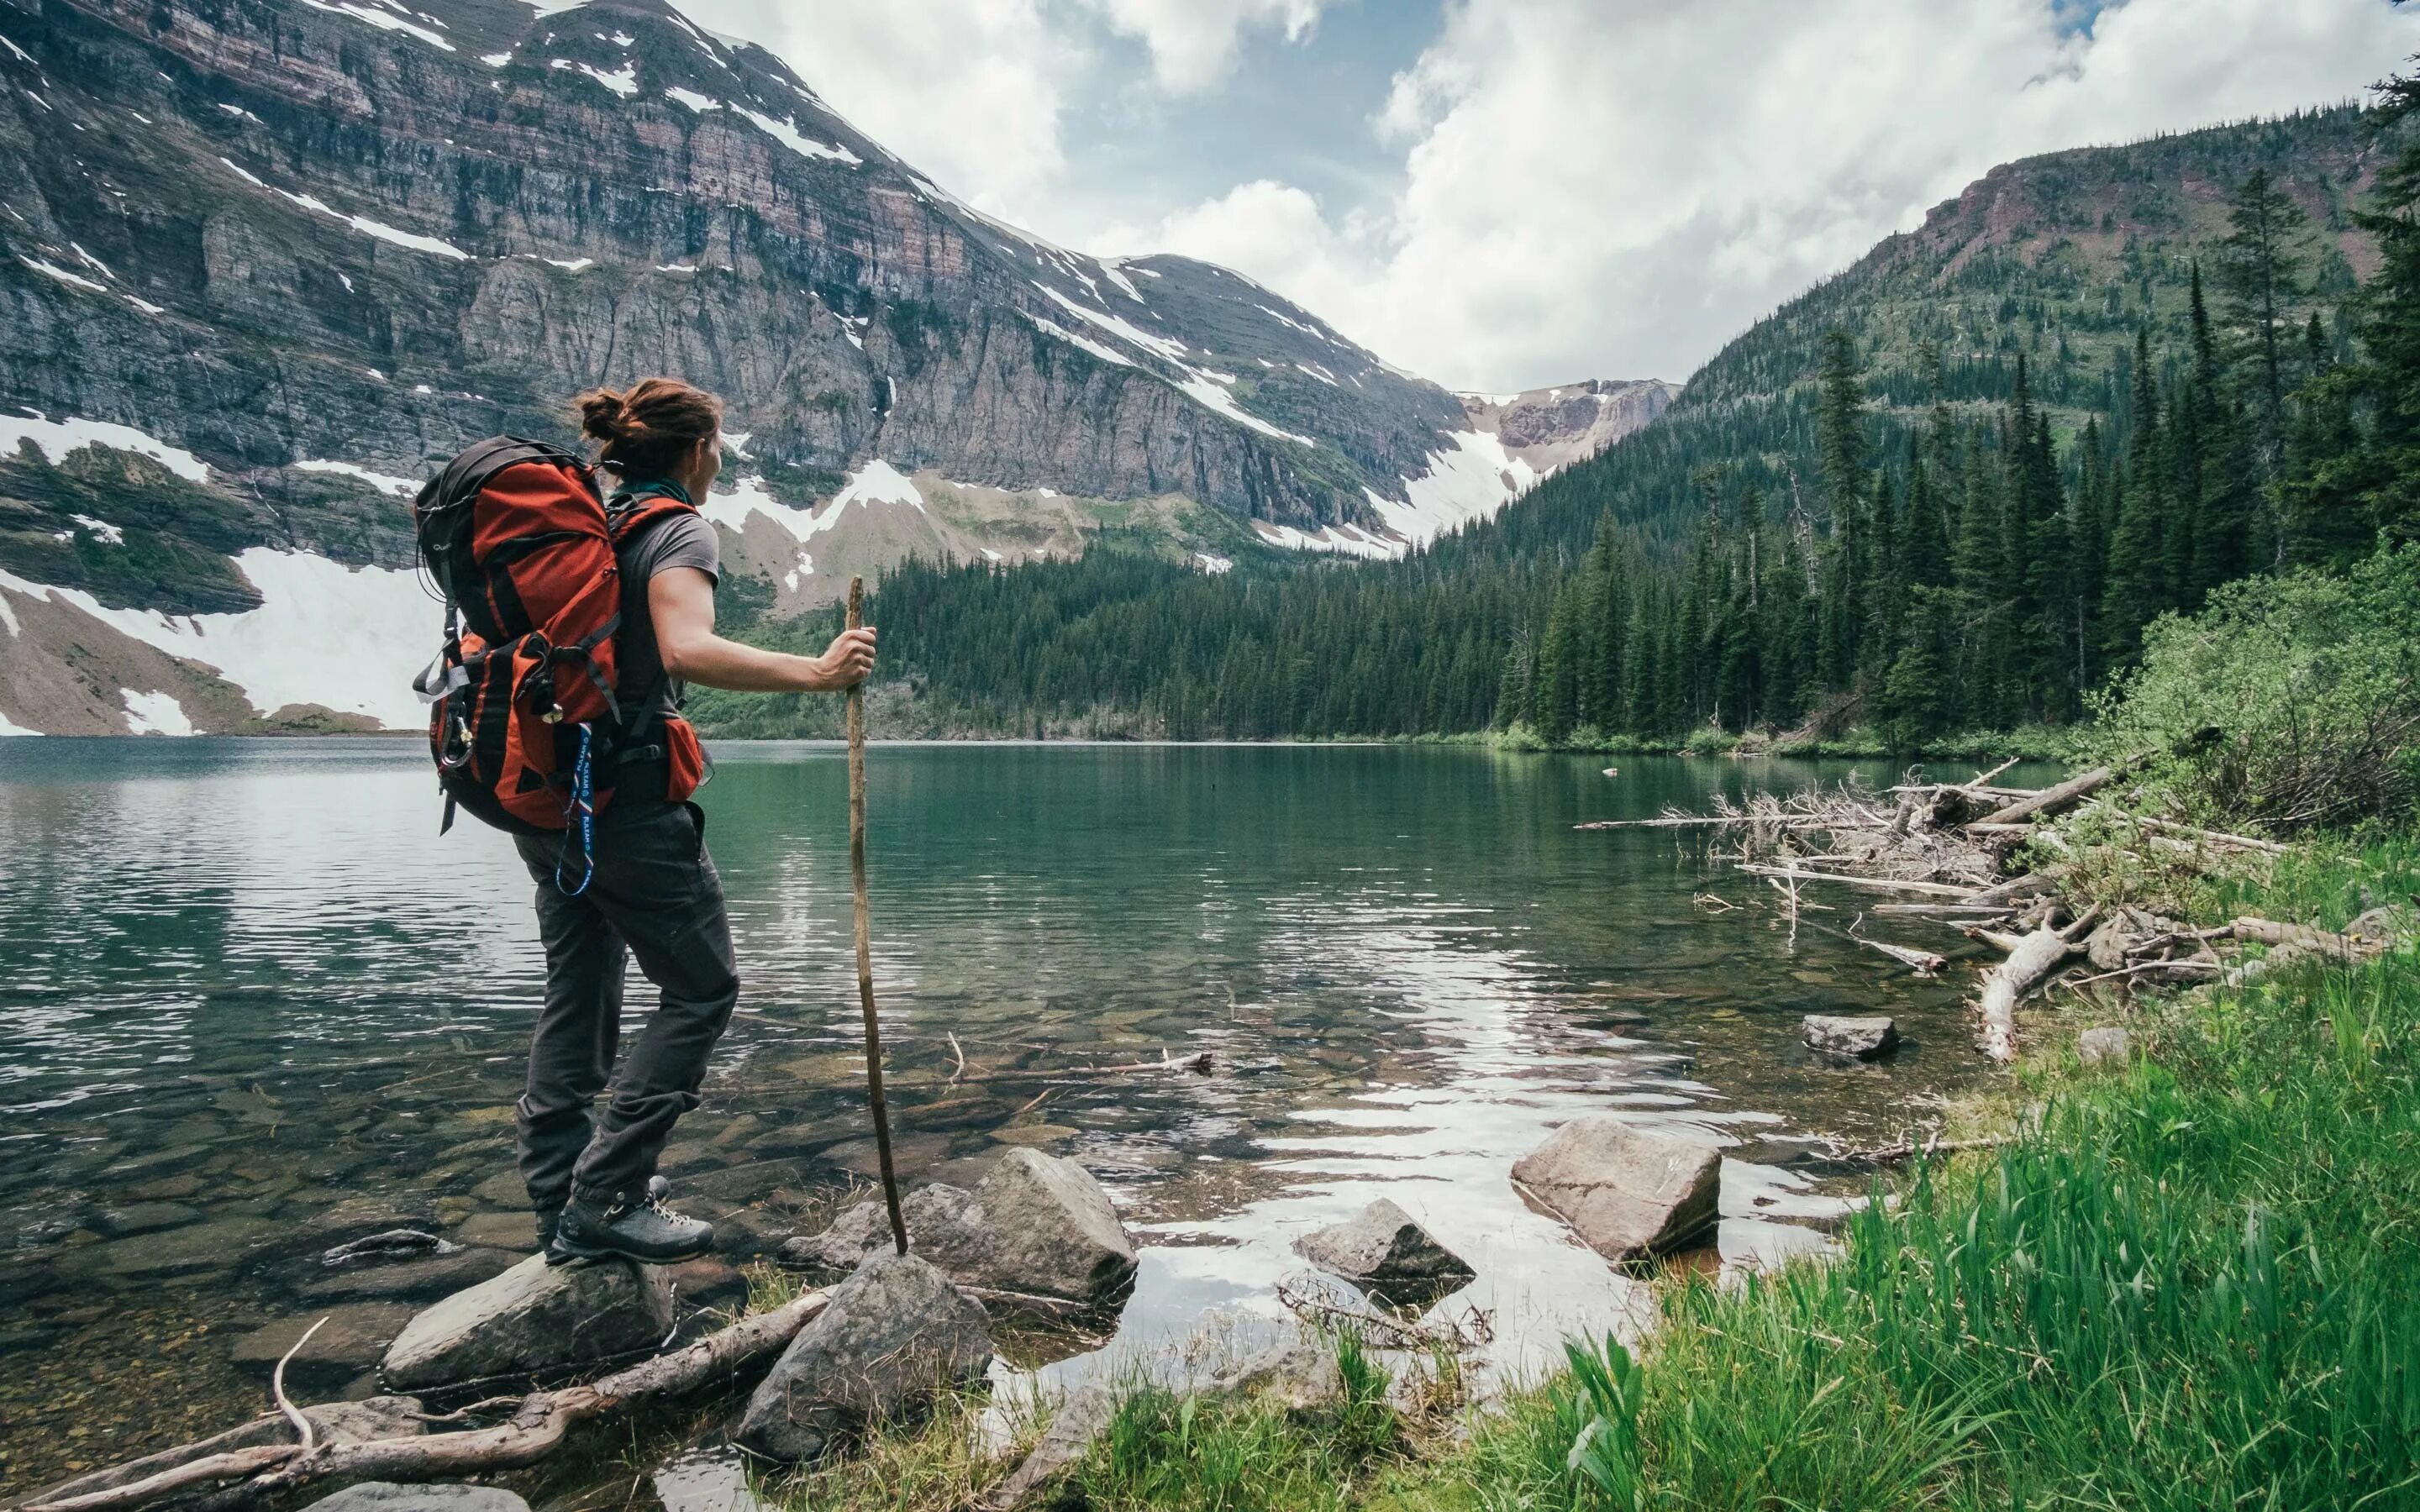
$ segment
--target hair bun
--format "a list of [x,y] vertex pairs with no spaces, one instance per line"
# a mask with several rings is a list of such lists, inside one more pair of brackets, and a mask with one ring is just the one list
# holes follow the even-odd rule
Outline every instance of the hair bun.
[[582,417],[582,434],[609,443],[623,438],[628,427],[625,396],[616,391],[601,388],[584,392],[576,401]]

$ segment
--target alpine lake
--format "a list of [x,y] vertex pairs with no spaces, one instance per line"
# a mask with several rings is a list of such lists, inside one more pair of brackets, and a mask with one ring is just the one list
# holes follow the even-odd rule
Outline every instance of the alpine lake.
[[[1858,1183],[1821,1162],[1825,1139],[1887,1143],[1983,1072],[1962,1002],[1971,971],[1923,980],[1846,935],[1879,896],[1830,889],[1792,926],[1764,885],[1710,858],[1703,830],[1573,828],[1846,776],[1886,787],[1890,764],[1549,755],[1426,746],[880,745],[869,754],[873,946],[902,1180],[973,1185],[986,1160],[1017,1144],[1078,1159],[1107,1185],[1143,1250],[1135,1290],[1107,1326],[1019,1337],[1000,1372],[1051,1384],[1137,1357],[1289,1325],[1280,1288],[1306,1271],[1291,1242],[1389,1196],[1479,1273],[1446,1307],[1484,1309],[1508,1372],[1544,1364],[1567,1331],[1600,1331],[1639,1305],[1640,1289],[1515,1192],[1509,1168],[1556,1124],[1584,1111],[1709,1125],[1728,1136],[1723,1222],[1703,1264],[1754,1265],[1826,1242],[1820,1224]],[[268,1408],[266,1330],[349,1307],[368,1325],[427,1304],[428,1275],[382,1284],[320,1262],[328,1240],[393,1215],[473,1251],[532,1246],[512,1155],[512,1109],[542,979],[526,873],[504,838],[466,818],[441,840],[433,779],[416,740],[39,739],[0,744],[0,1495],[231,1426]],[[844,751],[829,743],[721,744],[704,804],[738,942],[743,995],[705,1091],[664,1157],[675,1205],[716,1221],[734,1261],[820,1227],[875,1175],[852,949]],[[1802,1047],[1803,1013],[1892,1013],[1906,1043],[1886,1062],[1840,1066]],[[1863,932],[1956,954],[1952,931],[1867,912]],[[304,1382],[303,1400],[372,1391],[366,1377]],[[653,1006],[634,968],[627,1011]]]

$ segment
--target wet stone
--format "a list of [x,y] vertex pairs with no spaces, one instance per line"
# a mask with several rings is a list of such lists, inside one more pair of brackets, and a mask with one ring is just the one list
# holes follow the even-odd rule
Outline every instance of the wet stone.
[[230,1350],[230,1359],[240,1367],[267,1380],[279,1359],[317,1324],[320,1324],[287,1365],[288,1383],[318,1392],[341,1389],[378,1365],[385,1350],[413,1317],[413,1308],[403,1304],[354,1304],[326,1312],[287,1319],[238,1337]]
[[1425,1292],[1439,1290],[1472,1280],[1476,1273],[1457,1256],[1435,1240],[1410,1214],[1390,1199],[1379,1197],[1351,1220],[1326,1227],[1297,1241],[1295,1247],[1311,1263],[1365,1288],[1390,1288]]
[[1513,1166],[1512,1180],[1553,1213],[1570,1224],[1582,1242],[1611,1260],[1621,1261],[1675,1251],[1700,1238],[1716,1225],[1721,1158],[1712,1139],[1699,1134],[1641,1127],[1606,1115],[1571,1119]]
[[1900,1041],[1894,1018],[1882,1015],[1858,1016],[1814,1014],[1804,1016],[1800,1026],[1805,1042],[1819,1053],[1849,1058],[1877,1059],[1896,1050]]
[[661,1268],[615,1260],[584,1265],[549,1266],[542,1256],[531,1256],[502,1274],[447,1298],[413,1318],[386,1352],[382,1374],[397,1389],[419,1390],[502,1377],[544,1376],[572,1367],[651,1351],[671,1333],[675,1313],[671,1283]]
[[[1135,1246],[1103,1187],[1080,1164],[1017,1147],[1002,1155],[970,1192],[939,1182],[917,1189],[901,1203],[913,1251],[941,1268],[954,1283],[990,1300],[1082,1309],[1109,1303],[1132,1279],[1137,1264]],[[845,1210],[825,1234],[787,1242],[782,1251],[783,1261],[836,1273],[892,1242],[886,1209],[878,1200]]]
[[232,1269],[248,1261],[256,1245],[276,1233],[279,1226],[258,1218],[232,1217],[147,1233],[141,1233],[94,1245],[79,1256],[80,1269],[106,1276],[151,1278]]
[[481,1212],[471,1215],[453,1230],[450,1237],[457,1242],[467,1245],[519,1250],[532,1250],[537,1247],[535,1213],[527,1210],[511,1212]]
[[877,1422],[911,1417],[928,1407],[938,1390],[970,1386],[983,1380],[993,1353],[985,1310],[930,1264],[914,1255],[877,1254],[831,1292],[827,1307],[796,1336],[749,1402],[733,1440],[750,1452],[784,1463],[812,1460]]
[[362,1300],[415,1301],[439,1297],[484,1282],[512,1267],[521,1257],[505,1251],[489,1249],[466,1249],[456,1254],[398,1263],[353,1266],[312,1275],[297,1288],[298,1294],[308,1302],[322,1303]]

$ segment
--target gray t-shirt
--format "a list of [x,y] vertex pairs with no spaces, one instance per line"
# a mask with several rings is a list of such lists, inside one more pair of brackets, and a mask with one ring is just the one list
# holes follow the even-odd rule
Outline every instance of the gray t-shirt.
[[667,675],[661,662],[649,608],[648,586],[654,575],[674,567],[693,567],[719,583],[720,566],[719,537],[713,525],[697,514],[673,515],[644,529],[616,553],[622,587],[621,622],[617,640],[617,698],[626,730],[681,708],[687,685]]

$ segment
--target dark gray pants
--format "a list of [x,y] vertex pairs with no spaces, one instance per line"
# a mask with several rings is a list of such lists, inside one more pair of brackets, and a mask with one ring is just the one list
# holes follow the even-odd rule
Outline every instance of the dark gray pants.
[[[594,878],[578,897],[565,896],[554,879],[562,844],[557,837],[519,837],[517,846],[536,883],[536,913],[547,963],[547,995],[532,1040],[525,1092],[517,1104],[520,1168],[535,1208],[560,1207],[574,1192],[612,1198],[643,1190],[679,1116],[697,1106],[708,1055],[729,1020],[739,988],[720,879],[704,844],[705,815],[693,803],[613,804],[597,826]],[[615,1072],[626,962],[632,955],[660,1000]],[[611,1095],[601,1119],[592,1127],[591,1105],[611,1084]],[[576,860],[565,869],[577,880]]]

